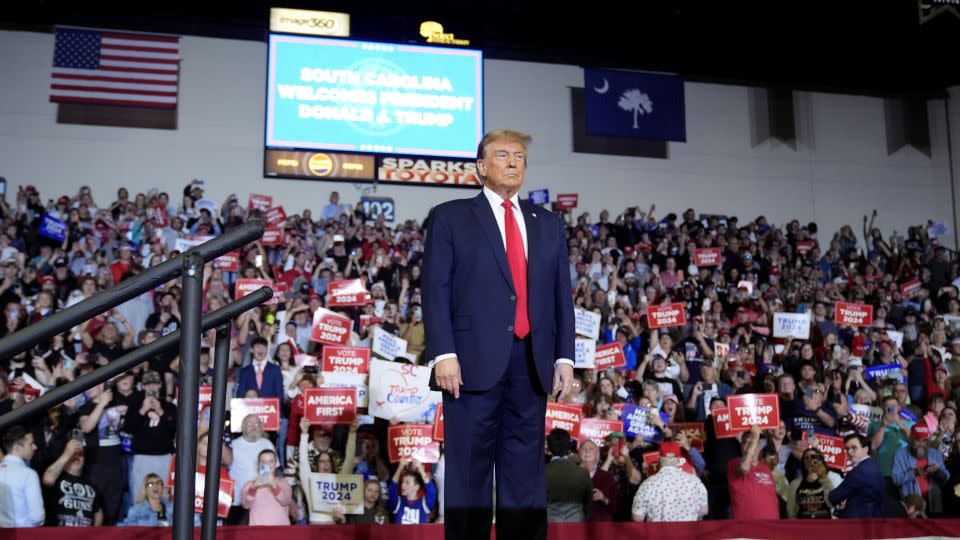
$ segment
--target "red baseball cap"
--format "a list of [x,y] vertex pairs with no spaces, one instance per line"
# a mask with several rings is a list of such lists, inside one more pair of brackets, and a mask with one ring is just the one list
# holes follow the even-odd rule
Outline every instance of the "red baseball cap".
[[676,443],[667,441],[661,444],[660,449],[660,457],[670,457],[677,458],[681,457],[681,450],[680,446]]
[[917,423],[912,427],[911,432],[911,438],[918,440],[927,440],[930,436],[930,429],[926,424],[922,423]]

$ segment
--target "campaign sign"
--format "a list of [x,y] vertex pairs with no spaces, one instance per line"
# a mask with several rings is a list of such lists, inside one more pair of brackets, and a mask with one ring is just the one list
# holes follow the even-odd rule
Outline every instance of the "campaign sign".
[[694,265],[698,267],[707,267],[720,265],[723,261],[721,248],[717,247],[713,247],[709,248],[698,248],[694,250]]
[[675,434],[680,432],[684,433],[690,442],[691,446],[701,452],[704,452],[704,442],[706,439],[705,428],[703,422],[687,422],[681,423],[668,424],[668,428]]
[[280,303],[284,301],[284,295],[289,289],[289,285],[284,281],[277,281],[272,285],[273,293],[274,293],[273,298],[264,304],[270,306],[276,306]]
[[330,513],[338,508],[345,514],[364,514],[363,496],[364,486],[364,479],[362,475],[346,474],[311,473],[309,478],[311,495],[310,499],[312,511]]
[[908,421],[910,426],[913,424],[917,423],[918,419],[909,409],[905,408],[901,408],[900,413],[900,417]]
[[778,429],[780,420],[779,403],[777,394],[738,394],[729,396],[727,400],[728,409],[730,413],[730,425],[735,430],[747,430],[754,426],[764,429]]
[[352,327],[352,319],[321,307],[316,310],[313,317],[313,325],[310,337],[311,341],[327,344],[336,345],[347,345],[349,341]]
[[359,323],[361,332],[371,325],[381,322],[380,318],[374,315],[359,315]]
[[642,468],[649,477],[655,474],[659,471],[660,462],[659,464],[659,451],[653,451],[642,454]]
[[348,388],[356,391],[357,399],[356,405],[360,408],[368,407],[368,394],[367,375],[363,374],[336,372],[320,372],[323,381],[320,388]]
[[440,456],[439,442],[433,439],[433,425],[427,424],[407,424],[388,427],[388,455],[390,463],[397,463],[403,458],[415,459],[423,463],[437,463]]
[[626,366],[626,360],[622,346],[617,340],[615,342],[603,345],[596,345],[593,364],[596,369],[616,368]]
[[[828,435],[816,433],[812,443],[822,454],[824,458],[824,462],[827,467],[837,470],[845,470],[847,463],[847,455],[843,437]],[[808,435],[805,430],[800,438],[804,441],[808,441]]]
[[334,372],[357,373],[365,374],[369,372],[370,355],[371,353],[370,349],[365,347],[357,347],[324,345],[322,349],[322,371],[327,372]]
[[445,434],[443,408],[442,403],[437,405],[437,406],[434,424],[433,427],[433,439],[440,442],[444,442],[444,432]]
[[914,278],[900,284],[900,290],[902,295],[904,299],[908,299],[913,297],[920,290],[922,286],[922,281],[916,278]]
[[239,270],[240,262],[240,250],[235,250],[224,254],[214,260],[214,266],[226,272],[236,272]]
[[349,279],[332,281],[327,285],[327,305],[330,307],[353,306],[364,306],[371,298],[370,294],[363,285],[361,279]]
[[726,359],[730,357],[731,351],[731,345],[728,343],[714,342],[714,351],[716,359]]
[[195,236],[192,238],[177,238],[175,241],[175,250],[182,253],[192,248],[200,245],[208,241],[214,237],[208,236],[200,235],[202,236]]
[[810,313],[793,313],[775,312],[773,324],[773,336],[779,338],[785,338],[790,337],[804,340],[809,339],[810,327],[811,320]]
[[574,193],[575,194],[557,194],[556,199],[556,208],[561,209],[573,209],[578,207],[578,194]]
[[671,304],[652,305],[647,308],[647,322],[650,329],[681,326],[686,325],[686,317],[684,308],[682,303],[669,303]]
[[801,255],[804,255],[814,248],[817,244],[813,241],[799,241],[796,245],[796,252]]
[[264,246],[279,246],[283,244],[284,238],[283,230],[278,228],[267,226],[264,231],[263,235],[261,239],[261,244]]
[[436,407],[441,400],[441,392],[429,390],[431,368],[376,359],[370,361],[370,384],[369,413],[373,416],[389,420],[395,417],[402,422],[412,422],[433,423]]
[[580,425],[579,441],[582,442],[587,440],[591,440],[599,446],[603,446],[606,442],[608,435],[615,432],[622,432],[623,428],[623,422],[616,420],[608,420],[593,418],[582,418]]
[[[217,516],[223,518],[227,517],[233,501],[234,481],[221,476],[219,482]],[[194,508],[196,514],[202,514],[204,506],[205,474],[199,471],[195,473],[195,489]],[[171,462],[167,483],[172,499],[175,485],[175,461]],[[205,466],[205,464],[199,464],[199,466]]]
[[575,349],[574,368],[594,368],[594,360],[596,343],[593,339],[577,338],[575,340]]
[[305,406],[304,416],[313,424],[350,424],[357,416],[357,390],[353,388],[308,388],[304,390]]
[[734,430],[731,425],[729,409],[724,409],[718,409],[711,411],[711,416],[713,420],[715,431],[716,439],[734,438],[744,430]]
[[887,330],[887,335],[890,339],[896,345],[897,349],[902,349],[903,345],[904,333],[899,331],[891,330]]
[[282,228],[286,221],[286,215],[283,206],[279,206],[274,208],[270,208],[265,215],[267,221],[267,225],[274,228]]
[[528,199],[531,204],[540,206],[549,203],[549,189],[541,189],[539,190],[533,190],[528,193]]
[[198,210],[205,209],[210,212],[211,216],[216,216],[218,206],[218,203],[214,200],[206,198],[202,198],[196,201],[195,201],[194,205]]
[[623,423],[624,431],[626,435],[640,438],[646,442],[659,442],[663,440],[663,434],[656,426],[649,422],[651,414],[659,414],[655,409],[628,405],[623,408],[621,419]]
[[575,314],[575,330],[576,334],[596,340],[599,338],[601,319],[601,315],[581,308],[574,308]]
[[39,226],[38,233],[42,236],[62,243],[66,238],[67,226],[63,221],[44,213]]
[[859,434],[867,436],[867,427],[872,423],[882,421],[883,410],[879,407],[861,404],[854,404],[849,406],[850,414],[860,417],[860,421],[852,424],[857,427]]
[[201,410],[205,407],[209,406],[212,402],[212,386],[199,386],[199,399],[198,403],[199,409],[197,410]]
[[930,238],[938,238],[946,235],[948,230],[947,227],[944,223],[936,223],[928,228],[927,233]]
[[264,286],[270,287],[272,288],[274,284],[271,280],[264,279],[242,278],[237,278],[235,285],[235,292],[234,299],[238,300]]
[[[234,481],[230,479],[220,478],[219,482],[217,508],[217,516],[225,519],[228,515],[233,501]],[[202,514],[204,506],[205,474],[197,471],[195,478],[195,491],[194,506],[196,514]],[[171,495],[173,490],[173,480],[171,477],[170,483]]]
[[371,349],[373,353],[389,360],[394,360],[399,356],[404,355],[407,351],[407,341],[385,330],[378,326],[374,326],[373,331],[372,344]]
[[241,432],[242,420],[247,416],[251,414],[259,415],[264,431],[278,431],[280,424],[280,406],[278,398],[232,398],[230,405],[230,413],[231,431],[235,433]]
[[256,209],[265,212],[272,207],[273,197],[269,195],[257,194],[250,193],[248,200],[248,210],[252,210]]
[[868,327],[872,325],[873,321],[873,306],[864,304],[844,302],[837,301],[835,305],[835,322],[839,325],[863,327]]
[[545,419],[545,432],[548,436],[550,432],[554,428],[562,429],[568,432],[572,438],[579,439],[580,435],[580,428],[582,416],[582,409],[579,405],[563,403],[548,402]]
[[879,381],[885,379],[891,379],[903,382],[903,377],[902,366],[897,363],[893,364],[880,364],[865,368],[864,370],[864,374],[869,381]]
[[308,366],[318,366],[318,361],[317,357],[309,354],[299,353],[294,355],[295,364],[299,367]]

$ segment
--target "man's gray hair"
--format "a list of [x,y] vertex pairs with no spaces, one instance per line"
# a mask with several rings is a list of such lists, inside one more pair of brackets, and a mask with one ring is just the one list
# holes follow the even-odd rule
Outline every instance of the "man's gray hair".
[[667,466],[676,467],[680,467],[680,458],[668,456],[662,456],[659,461],[661,468]]
[[495,140],[500,139],[508,139],[518,141],[526,148],[532,141],[532,137],[528,134],[516,130],[508,129],[489,131],[485,134],[478,145],[477,156],[478,161],[484,159],[486,147]]

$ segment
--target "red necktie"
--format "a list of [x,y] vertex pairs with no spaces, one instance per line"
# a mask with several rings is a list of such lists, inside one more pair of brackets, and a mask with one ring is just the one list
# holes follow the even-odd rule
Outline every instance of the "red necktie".
[[527,267],[522,236],[512,210],[513,204],[507,199],[501,205],[505,210],[505,221],[506,253],[517,295],[514,330],[514,334],[519,338],[524,338],[530,332],[530,326],[527,308]]
[[255,366],[256,376],[256,380],[258,388],[258,389],[262,387],[263,381],[263,367],[259,367],[259,368]]

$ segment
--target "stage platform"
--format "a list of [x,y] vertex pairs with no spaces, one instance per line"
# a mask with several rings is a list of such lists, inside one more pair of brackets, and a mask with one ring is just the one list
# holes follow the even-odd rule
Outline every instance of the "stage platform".
[[[960,519],[920,520],[877,519],[873,520],[850,520],[710,521],[691,523],[658,524],[622,523],[566,524],[550,525],[547,540],[640,540],[689,539],[704,540],[741,538],[764,539],[831,540],[946,538],[960,538]],[[423,525],[329,526],[252,527],[248,526],[227,526],[217,529],[217,540],[443,540],[443,525]],[[66,528],[0,529],[0,540],[170,540],[172,532],[171,528],[105,527],[94,530],[90,528]],[[194,538],[199,539],[200,531],[197,527]]]

